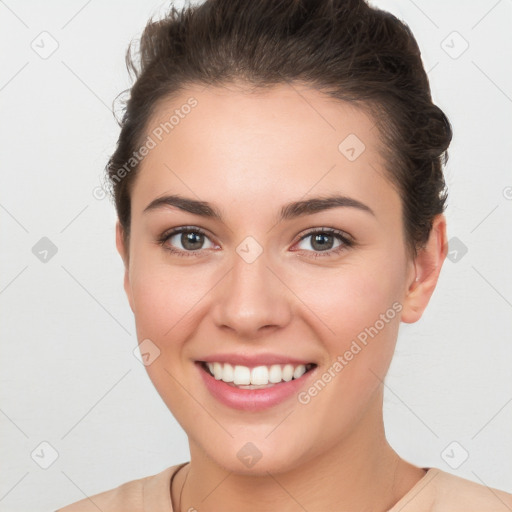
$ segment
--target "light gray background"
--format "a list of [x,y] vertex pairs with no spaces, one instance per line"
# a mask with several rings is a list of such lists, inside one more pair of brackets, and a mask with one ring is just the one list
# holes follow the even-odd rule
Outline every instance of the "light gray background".
[[[167,2],[87,1],[47,2],[0,0],[1,77],[0,81],[1,129],[1,180],[0,189],[1,247],[0,302],[1,314],[1,449],[0,511],[51,510],[133,479],[154,474],[173,464],[189,460],[186,437],[153,388],[144,368],[132,353],[137,344],[133,318],[122,288],[123,267],[114,245],[115,212],[108,198],[98,198],[100,177],[119,132],[110,110],[113,98],[130,84],[123,60],[129,40],[138,37],[149,16],[163,14]],[[468,479],[512,492],[512,373],[512,274],[510,270],[512,194],[512,71],[512,1],[376,0],[372,2],[408,22],[421,47],[435,99],[451,120],[455,134],[446,173],[450,194],[447,212],[451,259],[446,261],[437,289],[422,321],[402,327],[395,358],[386,381],[385,420],[389,441],[404,458],[417,465],[434,466]],[[31,250],[42,237],[48,237],[59,251],[44,263]],[[52,37],[59,45],[51,56],[43,54],[52,48]],[[51,463],[54,449],[59,456],[46,470],[39,466]]]

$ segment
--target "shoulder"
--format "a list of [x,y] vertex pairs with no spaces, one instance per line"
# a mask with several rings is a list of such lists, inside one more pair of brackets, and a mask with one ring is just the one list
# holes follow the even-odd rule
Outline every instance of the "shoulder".
[[452,510],[458,509],[468,512],[472,511],[501,512],[509,512],[512,508],[512,495],[504,491],[489,487],[483,484],[468,480],[435,468],[437,472],[437,480],[438,498],[441,504],[443,500],[450,506]]
[[430,468],[428,472],[389,512],[401,511],[406,512],[412,511],[418,512],[510,512],[512,508],[512,494],[451,474],[437,468]]
[[147,503],[162,504],[168,508],[165,510],[170,510],[170,490],[169,483],[172,476],[182,464],[169,467],[157,474],[134,480],[124,483],[114,488],[85,498],[57,510],[54,512],[98,512],[99,509],[103,512],[143,512],[146,508]]
[[55,511],[57,512],[89,512],[101,510],[107,512],[116,512],[122,510],[128,512],[138,512],[143,510],[143,495],[144,481],[151,477],[143,478],[127,482],[115,488],[87,497]]

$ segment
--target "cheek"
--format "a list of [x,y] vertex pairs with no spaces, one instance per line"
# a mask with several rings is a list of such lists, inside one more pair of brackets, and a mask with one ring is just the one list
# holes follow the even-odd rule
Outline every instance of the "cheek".
[[173,330],[186,315],[193,305],[194,298],[198,291],[196,287],[184,282],[184,275],[168,266],[156,264],[148,259],[137,258],[133,265],[130,278],[133,304],[138,336],[158,340],[165,338],[172,335]]
[[[132,289],[137,337],[140,343],[148,338],[157,348],[152,352],[159,355],[145,368],[156,390],[177,419],[187,418],[190,413],[190,403],[179,382],[187,382],[190,377],[183,372],[192,370],[186,363],[186,355],[183,350],[187,340],[192,336],[197,326],[197,321],[194,317],[194,307],[206,292],[190,283],[190,278],[182,271],[165,266],[147,264],[134,270],[132,277]],[[198,409],[195,414],[201,414]]]
[[327,360],[323,361],[322,370],[316,382],[299,397],[312,417],[323,418],[322,411],[329,410],[330,420],[328,425],[317,424],[325,433],[325,441],[329,442],[348,428],[364,413],[384,378],[393,356],[400,320],[401,298],[392,272],[384,273],[379,280],[371,271],[360,271],[354,268],[352,272],[347,272],[335,279],[330,280],[331,288],[316,292],[316,296],[310,295],[310,300],[323,306],[317,310],[322,312],[321,320],[329,326],[330,334],[323,337],[322,341],[327,353]]
[[146,258],[145,262],[140,258],[137,264],[133,266],[131,278],[132,297],[137,334],[139,342],[147,338],[153,341],[159,348],[161,352],[173,356],[165,358],[170,366],[176,369],[180,363],[178,356],[187,357],[183,349],[187,346],[187,342],[198,328],[201,319],[206,313],[210,298],[210,294],[219,278],[219,274],[211,270],[198,270],[191,266],[170,265],[164,261]]
[[[399,255],[395,256],[394,263],[383,257],[375,258],[371,264],[359,265],[344,269],[335,276],[321,281],[319,286],[310,291],[308,300],[313,304],[321,319],[329,327],[328,334],[322,340],[328,354],[328,360],[324,363],[336,375],[343,375],[332,388],[343,386],[346,398],[355,400],[367,391],[369,393],[380,383],[375,374],[383,378],[392,359],[399,328],[403,297],[401,293],[403,281]],[[335,361],[339,363],[335,368],[331,368]]]
[[[318,311],[321,318],[331,331],[331,338],[339,342],[354,338],[361,332],[378,322],[382,315],[386,315],[386,327],[390,324],[398,324],[399,317],[396,310],[400,308],[392,304],[400,303],[402,299],[399,269],[395,271],[389,267],[385,270],[377,267],[358,267],[346,268],[335,276],[331,275],[316,282],[315,287],[310,287],[307,293],[307,301]],[[380,321],[377,327],[382,327]]]

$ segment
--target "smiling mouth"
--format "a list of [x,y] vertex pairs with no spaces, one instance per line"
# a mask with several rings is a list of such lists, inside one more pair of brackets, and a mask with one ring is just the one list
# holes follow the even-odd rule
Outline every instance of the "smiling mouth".
[[303,364],[275,364],[267,366],[263,365],[252,367],[241,365],[233,365],[229,363],[211,362],[199,361],[201,368],[206,372],[217,380],[221,380],[230,386],[241,389],[262,389],[272,387],[293,380],[297,380],[317,366],[315,363]]

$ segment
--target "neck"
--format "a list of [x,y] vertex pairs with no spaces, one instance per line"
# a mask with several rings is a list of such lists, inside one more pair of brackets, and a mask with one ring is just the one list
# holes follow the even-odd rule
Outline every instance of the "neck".
[[[382,416],[382,390],[375,398],[373,406],[349,434],[334,446],[288,471],[274,474],[270,471],[264,476],[245,475],[227,471],[205,456],[199,446],[190,443],[191,462],[177,474],[172,491],[176,512],[183,512],[196,509],[205,512],[218,511],[221,502],[223,512],[255,512],[271,510],[286,512],[301,510],[358,510],[387,511],[426,473],[422,470],[402,460],[386,441]],[[181,510],[178,510],[178,497],[182,489]],[[186,487],[182,486],[186,477]]]

